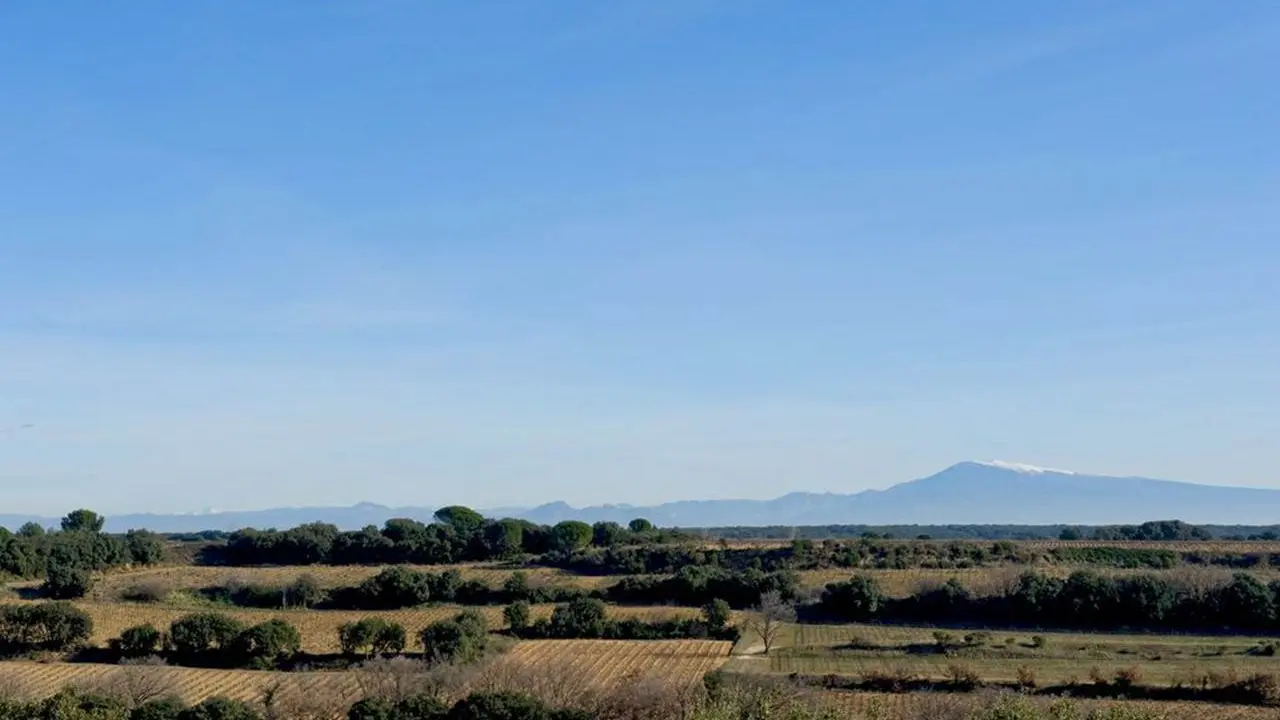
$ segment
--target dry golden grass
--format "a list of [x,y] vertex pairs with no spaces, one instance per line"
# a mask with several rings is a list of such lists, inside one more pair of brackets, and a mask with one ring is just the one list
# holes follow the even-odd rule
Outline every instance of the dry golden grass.
[[[123,592],[139,585],[155,585],[171,591],[190,590],[234,583],[276,586],[287,585],[305,574],[314,577],[322,587],[331,588],[356,585],[383,570],[387,566],[316,566],[252,567],[193,566],[171,566],[109,573],[101,578],[88,597],[91,601],[106,602],[117,600]],[[453,569],[458,570],[466,580],[480,580],[497,588],[518,569],[493,564],[467,564],[450,566],[404,566],[415,570],[437,572]],[[521,568],[531,582],[589,588],[599,587],[615,582],[617,578],[578,575],[551,568]]]
[[354,672],[269,672],[152,666],[130,666],[18,662],[2,662],[0,666],[0,688],[7,694],[26,700],[47,697],[68,686],[101,689],[145,688],[147,695],[175,695],[192,704],[217,695],[250,702],[260,701],[265,689],[278,687],[283,692],[331,699],[335,705],[349,703],[358,697],[359,689]]
[[[441,605],[428,608],[385,611],[262,610],[208,608],[198,611],[214,611],[231,616],[247,624],[254,624],[277,618],[284,620],[297,627],[303,637],[303,650],[308,653],[323,654],[338,652],[338,628],[343,624],[364,618],[376,616],[402,624],[412,638],[430,623],[451,618],[467,609],[477,610],[485,617],[492,629],[505,627],[501,606],[470,607],[451,605]],[[94,635],[91,642],[100,647],[129,627],[149,623],[163,630],[175,620],[196,611],[155,605],[97,603],[77,602],[94,620]],[[663,607],[609,607],[610,616],[621,619],[632,618],[653,621],[695,617],[701,612],[696,608]],[[534,618],[550,617],[555,605],[538,605],[533,607]]]
[[[705,674],[729,660],[730,642],[686,640],[666,641],[550,640],[520,642],[487,666],[459,676],[449,695],[460,695],[481,687],[516,689],[549,680],[566,700],[578,695],[607,691],[642,681],[667,687],[685,689],[697,686]],[[173,694],[192,704],[217,695],[250,702],[260,702],[269,689],[287,698],[320,700],[338,713],[378,684],[378,670],[319,672],[269,672],[150,666],[126,666],[56,663],[0,662],[0,692],[21,699],[45,698],[68,686],[86,688],[142,699]],[[387,672],[426,672],[420,664],[409,662],[400,668],[398,660],[386,666]],[[401,679],[418,688],[423,678],[407,675]]]
[[667,640],[645,641],[601,640],[539,640],[521,642],[499,660],[495,669],[500,671],[503,666],[535,669],[564,678],[570,678],[580,691],[607,689],[622,684],[644,680],[669,686],[688,687],[700,682],[705,674],[720,667],[729,659],[732,643],[706,640]]

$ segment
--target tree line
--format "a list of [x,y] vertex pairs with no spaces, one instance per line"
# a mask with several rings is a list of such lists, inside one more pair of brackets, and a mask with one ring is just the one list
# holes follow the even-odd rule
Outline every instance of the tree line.
[[799,593],[799,577],[791,571],[766,572],[752,568],[739,572],[718,567],[688,566],[671,576],[630,576],[604,588],[587,589],[564,585],[531,583],[526,572],[516,570],[497,588],[478,579],[464,580],[459,570],[421,571],[404,566],[390,566],[356,585],[326,589],[308,574],[286,585],[232,584],[202,588],[199,593],[208,600],[235,606],[271,609],[302,608],[333,610],[396,610],[432,604],[503,605],[518,602],[533,604],[570,602],[582,599],[597,599],[619,604],[702,606],[719,598],[738,610],[756,606],[764,593],[775,592],[790,600]]
[[372,525],[356,531],[342,531],[332,524],[312,523],[282,531],[246,529],[230,534],[222,548],[211,548],[207,562],[235,565],[269,565],[448,564],[471,561],[499,560],[552,553],[570,553],[591,546],[605,547],[633,543],[666,543],[685,537],[677,532],[656,529],[645,519],[635,519],[627,526],[609,522],[589,524],[569,520],[550,527],[516,519],[487,519],[474,510],[461,506],[450,506],[436,512],[433,524],[407,519],[389,519],[381,529]]
[[1006,593],[978,597],[955,578],[938,587],[901,598],[887,598],[874,578],[860,576],[827,585],[818,603],[810,609],[815,615],[862,622],[872,621],[991,627],[1035,627],[1093,630],[1132,630],[1254,633],[1280,630],[1280,581],[1264,584],[1252,575],[1237,572],[1228,583],[1215,587],[1186,587],[1149,574],[1109,577],[1088,571],[1078,571],[1063,579],[1031,571],[1022,574]]

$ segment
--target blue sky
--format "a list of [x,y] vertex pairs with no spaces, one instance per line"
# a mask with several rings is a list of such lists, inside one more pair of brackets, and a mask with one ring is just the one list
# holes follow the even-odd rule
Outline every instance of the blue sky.
[[6,10],[0,26],[0,473],[5,511],[58,513],[85,504],[109,512],[346,503],[515,505],[562,499],[578,504],[778,495],[792,490],[853,491],[923,476],[962,459],[999,458],[1097,472],[1280,487],[1280,311],[1275,276],[1280,267],[1280,6],[1269,2],[882,3],[713,1],[428,3],[392,0],[156,2],[29,3]]

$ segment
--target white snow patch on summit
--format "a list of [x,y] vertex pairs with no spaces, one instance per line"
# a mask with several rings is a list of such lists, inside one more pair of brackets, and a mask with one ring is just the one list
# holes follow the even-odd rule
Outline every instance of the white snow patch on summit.
[[976,464],[1033,475],[1044,474],[1076,475],[1073,471],[1040,467],[1028,464],[994,460],[992,461],[978,461]]

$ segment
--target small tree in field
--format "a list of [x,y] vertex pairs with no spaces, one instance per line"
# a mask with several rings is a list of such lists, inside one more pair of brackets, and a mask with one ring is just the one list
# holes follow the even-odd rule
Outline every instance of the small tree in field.
[[786,623],[796,621],[796,611],[794,605],[787,601],[776,590],[762,594],[760,603],[754,610],[746,624],[747,628],[759,635],[764,647],[764,652],[767,656],[779,640]]

